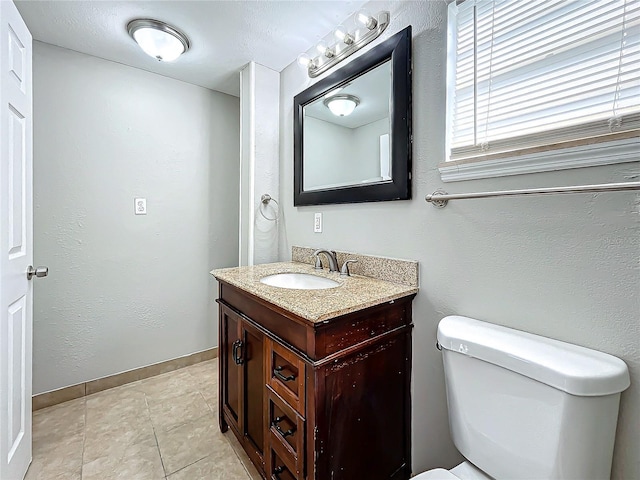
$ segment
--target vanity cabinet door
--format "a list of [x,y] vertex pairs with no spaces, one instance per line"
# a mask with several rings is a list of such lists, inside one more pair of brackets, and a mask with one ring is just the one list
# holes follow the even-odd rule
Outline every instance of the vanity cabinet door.
[[241,430],[245,443],[249,448],[247,452],[255,464],[262,465],[264,471],[264,447],[266,431],[264,422],[265,382],[264,360],[265,356],[265,338],[264,334],[247,322],[243,320],[240,325],[241,330],[243,369],[241,388],[241,397],[243,402]]
[[257,466],[264,465],[265,424],[264,419],[265,375],[265,335],[233,310],[221,304],[220,313],[221,364],[220,371],[221,384],[220,389],[220,422],[222,431],[226,430],[227,425],[232,427],[250,458]]
[[240,326],[242,321],[241,317],[226,307],[221,306],[220,311],[220,376],[219,409],[221,430],[225,432],[230,425],[238,434],[241,430],[241,403],[242,365],[239,361],[239,353],[241,334]]

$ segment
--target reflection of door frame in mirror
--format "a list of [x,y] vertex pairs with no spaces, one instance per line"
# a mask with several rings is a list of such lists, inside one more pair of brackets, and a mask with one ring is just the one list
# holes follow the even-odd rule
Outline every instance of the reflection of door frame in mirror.
[[[294,206],[397,200],[411,199],[411,117],[411,25],[403,30],[347,64],[294,97]],[[387,61],[391,63],[390,133],[390,142],[391,180],[377,183],[304,191],[303,186],[303,141],[303,130],[304,107],[320,98],[330,91],[350,82]]]
[[383,181],[391,180],[390,159],[390,145],[389,134],[387,133],[379,136],[379,151],[380,173]]

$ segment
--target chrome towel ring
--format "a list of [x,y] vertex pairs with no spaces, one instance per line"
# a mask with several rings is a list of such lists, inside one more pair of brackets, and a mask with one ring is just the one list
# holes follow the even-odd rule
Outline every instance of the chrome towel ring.
[[[269,221],[277,221],[278,217],[279,205],[277,201],[268,194],[263,194],[261,197],[261,203],[258,208],[258,210],[262,217]],[[275,217],[270,217],[266,216],[263,210],[267,208],[268,204],[272,201],[276,204],[275,211]]]

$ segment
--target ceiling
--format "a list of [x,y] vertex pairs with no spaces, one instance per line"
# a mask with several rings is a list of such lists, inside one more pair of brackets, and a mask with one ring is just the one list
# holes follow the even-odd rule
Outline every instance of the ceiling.
[[[16,0],[16,4],[35,40],[113,61],[233,95],[239,96],[239,70],[251,60],[279,72],[296,59],[299,54],[308,50],[364,4],[365,0],[327,1],[323,0],[269,1],[108,1]],[[128,35],[126,28],[127,23],[134,18],[151,18],[163,21],[181,30],[190,38],[191,49],[173,63],[162,63],[146,55]]]

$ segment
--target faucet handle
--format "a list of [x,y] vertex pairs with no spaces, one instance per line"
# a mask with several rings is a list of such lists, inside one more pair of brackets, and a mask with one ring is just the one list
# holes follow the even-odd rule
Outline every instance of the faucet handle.
[[349,263],[356,263],[359,261],[354,259],[353,259],[349,259],[345,261],[341,269],[340,277],[341,276],[350,276],[350,274],[348,266]]
[[323,270],[323,267],[320,256],[319,257],[319,252],[315,252],[314,251],[315,261],[314,269],[319,270]]

